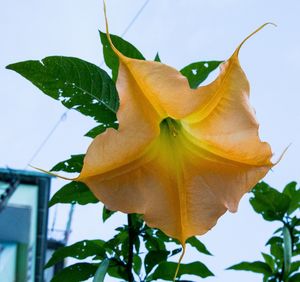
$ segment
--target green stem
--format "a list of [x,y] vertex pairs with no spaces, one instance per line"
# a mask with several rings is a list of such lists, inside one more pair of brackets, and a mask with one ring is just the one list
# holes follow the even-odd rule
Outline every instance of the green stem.
[[127,215],[128,225],[128,239],[129,237],[128,244],[129,242],[128,255],[127,267],[128,281],[130,282],[134,282],[134,279],[132,271],[133,267],[133,253],[134,237],[134,233],[132,221],[132,215],[130,214]]

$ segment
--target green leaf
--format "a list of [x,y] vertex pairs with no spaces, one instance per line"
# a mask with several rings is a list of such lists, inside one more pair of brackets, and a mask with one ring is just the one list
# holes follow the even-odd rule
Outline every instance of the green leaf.
[[295,274],[289,278],[288,282],[299,282],[300,280],[300,273],[297,273]]
[[291,266],[290,273],[292,273],[296,271],[299,271],[300,269],[300,261],[296,261],[292,263]]
[[271,253],[276,259],[277,260],[281,262],[283,261],[283,252],[284,254],[282,244],[272,244],[270,249]]
[[285,213],[286,213],[289,207],[290,201],[289,197],[285,195],[272,188],[268,184],[261,182],[254,187],[252,191],[253,195],[254,196],[250,198],[250,202],[253,208],[256,212],[261,214],[265,220],[272,221],[277,220],[282,221]]
[[287,212],[288,214],[292,214],[295,211],[300,208],[300,189],[297,189],[297,184],[296,182],[292,182],[288,184],[284,187],[283,194],[287,195],[290,199],[290,204]]
[[160,263],[167,260],[169,253],[168,251],[164,250],[161,250],[157,251],[150,251],[146,254],[144,262],[146,274],[149,274],[154,267]]
[[142,260],[141,257],[135,254],[133,258],[133,268],[134,272],[138,275],[140,274],[142,264]]
[[139,234],[142,227],[143,227],[144,223],[143,219],[142,221],[142,216],[139,214],[130,214],[132,223],[132,227],[134,231],[135,234]]
[[93,282],[104,282],[104,279],[107,272],[107,270],[109,266],[109,261],[108,259],[104,259],[100,264],[96,272],[94,277]]
[[145,232],[146,233],[142,235],[145,242],[145,246],[148,251],[153,251],[166,250],[166,247],[164,241],[161,240],[161,239],[154,237],[152,232],[154,232],[153,230],[149,229]]
[[104,205],[103,207],[102,214],[102,218],[103,222],[104,222],[113,215],[116,211],[112,211],[108,210]]
[[166,234],[159,230],[156,230],[154,234],[155,237],[163,241],[164,242],[169,243],[167,242],[172,242],[177,244],[181,244],[178,241],[166,235]]
[[277,243],[281,244],[283,243],[283,239],[281,237],[275,236],[271,238],[267,241],[266,246],[269,245],[275,244]]
[[268,276],[264,276],[263,278],[263,282],[278,282],[278,279],[277,278],[273,276],[269,277]]
[[290,232],[288,227],[286,226],[284,226],[283,231],[283,239],[284,245],[283,249],[284,261],[284,278],[286,279],[288,276],[290,272],[292,255],[292,240]]
[[134,243],[135,250],[138,254],[139,253],[140,247],[140,237],[139,236],[135,236]]
[[170,254],[169,257],[171,257],[181,252],[182,250],[182,248],[175,248],[177,249],[173,249]]
[[[194,262],[186,264],[181,264],[178,273],[178,274],[179,279],[181,276],[186,274],[193,275],[203,278],[209,277],[214,275],[203,263],[199,262]],[[175,273],[177,267],[177,263],[173,262],[161,262],[155,270],[153,274],[148,277],[147,281],[157,280],[158,279],[169,280],[173,280],[173,277]]]
[[83,165],[83,161],[85,156],[84,154],[79,154],[77,155],[71,155],[70,159],[58,163],[49,171],[62,171],[72,173],[80,173],[82,169]]
[[273,234],[275,234],[282,233],[283,227],[280,227],[274,231]]
[[154,61],[159,62],[161,62],[161,60],[158,52],[155,57]]
[[54,276],[51,281],[52,282],[70,282],[70,281],[74,282],[85,281],[90,278],[93,277],[97,269],[97,265],[96,264],[82,263],[78,263],[72,265],[65,268]]
[[92,117],[96,121],[100,123],[110,123],[116,121],[116,115],[119,105],[119,100],[115,84],[106,72],[95,65],[77,58],[57,56],[44,58],[42,61],[27,61],[9,65],[7,68],[15,71],[30,81],[47,95],[61,102],[66,107],[70,109],[75,109],[85,115]]
[[212,255],[207,249],[205,245],[198,239],[196,237],[192,237],[188,239],[186,243],[190,244],[191,246],[196,248],[199,252],[209,255]]
[[110,264],[108,270],[108,274],[112,277],[123,279],[126,281],[127,279],[128,281],[128,276],[126,267],[124,263],[120,261],[115,259],[111,259],[110,262]]
[[275,269],[275,262],[272,256],[268,254],[264,253],[262,253],[262,255],[265,261],[270,267],[273,273],[274,273]]
[[64,186],[54,194],[49,203],[49,207],[50,207],[58,203],[69,203],[73,204],[76,203],[82,205],[84,205],[92,203],[98,203],[99,201],[84,183],[72,181]]
[[97,255],[100,258],[105,258],[105,251],[106,253],[104,246],[105,242],[101,240],[83,240],[85,241],[81,241],[69,246],[60,248],[55,251],[50,259],[45,266],[45,268],[48,268],[63,260],[68,257],[71,257],[82,260],[88,257]]
[[[292,228],[296,228],[295,227],[300,225],[300,218],[298,218],[295,216],[294,216],[291,221],[291,223],[290,223]],[[295,231],[297,230],[295,229],[294,229]]]
[[114,237],[105,243],[105,249],[109,249],[113,251],[116,255],[116,256],[121,257],[119,256],[127,257],[128,255],[128,232],[126,228],[124,227],[120,227],[115,230],[119,231]]
[[[107,37],[106,33],[99,31],[100,33],[100,37],[103,47],[103,51],[104,59],[106,64],[112,71],[112,77],[113,81],[116,81],[118,73],[119,64],[119,60],[117,56],[112,49],[108,40]],[[138,49],[130,43],[118,36],[110,34],[110,36],[115,47],[124,55],[131,58],[143,60],[145,59],[144,57]]]
[[296,186],[297,188],[297,182],[293,181],[293,182],[288,183],[285,187],[283,191],[283,193],[290,197],[291,199],[297,191]]
[[190,88],[195,89],[207,78],[209,74],[219,66],[222,62],[223,61],[205,61],[201,62],[196,62],[189,65],[185,67],[180,71],[188,80],[190,87]]
[[236,270],[249,271],[266,275],[270,275],[272,274],[272,270],[269,265],[263,262],[259,261],[254,261],[256,262],[243,262],[232,266],[226,269],[231,270]]
[[295,248],[293,252],[293,256],[300,255],[300,243],[294,245],[296,246],[293,248]]
[[92,138],[94,138],[100,134],[106,131],[107,128],[112,128],[117,129],[118,127],[118,123],[116,122],[112,122],[114,123],[101,124],[95,127],[86,133],[84,136]]

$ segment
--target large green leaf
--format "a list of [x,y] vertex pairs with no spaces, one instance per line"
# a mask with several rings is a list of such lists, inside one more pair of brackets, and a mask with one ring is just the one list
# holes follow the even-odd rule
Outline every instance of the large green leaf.
[[76,204],[84,205],[92,203],[98,203],[99,201],[90,190],[84,183],[72,181],[64,186],[54,194],[49,203],[49,207],[59,203],[62,203],[67,204],[65,203],[71,204],[78,203]]
[[289,207],[290,200],[288,196],[279,192],[273,188],[271,188],[267,183],[261,182],[254,187],[252,191],[253,195],[250,199],[250,203],[256,212],[261,214],[265,220],[271,221],[278,220],[282,221],[284,216],[287,211]]
[[[203,278],[209,277],[210,276],[214,276],[214,275],[203,263],[199,262],[194,262],[186,264],[181,264],[178,273],[178,277],[180,278],[181,276],[186,274],[193,275]],[[169,280],[173,280],[173,277],[175,273],[177,267],[177,263],[173,262],[161,262],[155,270],[153,274],[148,277],[147,281],[158,280],[156,279]]]
[[79,263],[71,265],[65,268],[54,276],[51,281],[52,282],[71,282],[69,281],[76,282],[85,281],[90,278],[93,277],[97,269],[97,264],[83,263]]
[[96,272],[94,277],[93,282],[104,282],[104,279],[108,269],[109,265],[109,261],[110,260],[106,259],[102,261],[99,266]]
[[180,72],[188,79],[189,84],[192,89],[196,89],[208,76],[211,72],[215,70],[222,62],[223,61],[205,61],[201,62],[197,62],[190,64],[182,69]]
[[119,100],[115,84],[106,72],[95,65],[77,58],[58,56],[52,56],[39,61],[25,61],[9,65],[7,68],[15,71],[30,81],[47,95],[61,102],[66,108],[75,109],[81,113],[88,116],[93,117],[95,121],[106,124],[116,121],[116,115],[119,105]]
[[[116,81],[118,73],[119,64],[119,60],[117,56],[112,49],[109,43],[106,33],[99,31],[100,33],[100,37],[103,47],[103,53],[105,62],[107,66],[111,69],[112,73],[112,78],[115,82]],[[111,34],[110,36],[115,47],[124,55],[131,58],[143,60],[145,59],[144,57],[138,49],[130,43],[120,37]]]
[[196,237],[192,237],[188,239],[186,243],[190,244],[191,246],[195,248],[200,252],[208,255],[212,255],[207,249],[205,245],[198,239]]
[[72,173],[77,173],[81,172],[83,166],[83,162],[85,155],[83,154],[79,154],[77,155],[71,155],[70,159],[62,161],[55,165],[51,170],[52,171],[62,171]]
[[270,275],[272,274],[272,270],[268,264],[260,261],[257,261],[253,262],[243,262],[232,266],[226,269],[231,270],[238,270],[249,271],[257,273],[265,274],[266,275]]
[[52,266],[68,257],[72,257],[81,260],[91,256],[96,256],[99,258],[105,258],[105,253],[106,251],[104,246],[105,242],[101,240],[83,240],[85,241],[81,241],[69,246],[60,248],[55,251],[50,259],[45,266],[45,268],[51,267]]

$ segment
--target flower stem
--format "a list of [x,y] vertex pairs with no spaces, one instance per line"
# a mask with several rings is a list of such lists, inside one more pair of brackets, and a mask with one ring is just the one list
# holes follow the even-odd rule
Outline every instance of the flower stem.
[[175,282],[178,274],[181,262],[185,254],[186,246],[184,243],[182,246],[182,252],[178,262],[177,266],[173,280],[173,282]]

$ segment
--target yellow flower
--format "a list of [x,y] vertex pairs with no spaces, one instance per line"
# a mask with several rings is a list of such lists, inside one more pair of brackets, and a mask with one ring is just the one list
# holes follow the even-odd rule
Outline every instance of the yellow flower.
[[215,225],[219,217],[227,211],[236,212],[240,198],[253,187],[269,170],[273,165],[271,161],[272,153],[269,144],[261,141],[258,135],[258,126],[254,112],[249,104],[249,83],[239,63],[238,54],[242,45],[252,34],[241,43],[233,54],[221,67],[220,74],[212,83],[197,89],[191,89],[186,78],[173,68],[162,63],[132,59],[121,54],[113,45],[107,27],[107,34],[111,45],[120,62],[117,83],[117,87],[120,98],[120,108],[117,114],[120,126],[118,130],[110,129],[96,137],[88,149],[81,174],[76,180],[86,183],[97,198],[105,204],[108,209],[131,213],[143,214],[145,222],[151,227],[159,228],[168,235],[179,240],[183,246],[189,237],[205,233]]

